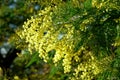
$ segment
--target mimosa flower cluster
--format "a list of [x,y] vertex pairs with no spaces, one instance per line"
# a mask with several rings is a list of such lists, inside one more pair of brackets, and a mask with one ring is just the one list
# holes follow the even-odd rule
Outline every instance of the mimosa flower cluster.
[[[55,6],[53,7],[49,6],[44,9],[40,11],[38,15],[32,16],[31,19],[27,20],[24,24],[23,26],[23,30],[17,33],[21,38],[21,39],[25,40],[28,45],[28,48],[31,53],[33,52],[31,51],[38,51],[39,53],[39,57],[43,59],[46,63],[49,59],[50,51],[55,50],[55,53],[52,59],[54,64],[57,66],[58,63],[62,61],[62,65],[64,70],[64,73],[73,73],[71,77],[69,78],[72,80],[90,80],[94,78],[94,76],[98,75],[98,74],[106,69],[105,66],[103,69],[103,65],[107,65],[112,60],[111,56],[106,57],[100,60],[98,60],[96,56],[94,54],[95,52],[91,50],[93,49],[87,49],[91,46],[89,45],[92,45],[95,49],[97,45],[93,46],[92,43],[92,38],[96,37],[96,34],[92,33],[90,35],[86,36],[86,42],[85,44],[83,40],[81,40],[85,37],[81,35],[84,35],[89,30],[91,30],[90,26],[88,24],[95,22],[94,16],[90,16],[86,19],[82,20],[81,22],[77,24],[77,30],[76,27],[74,24],[75,20],[76,22],[78,21],[74,19],[78,19],[82,17],[80,16],[85,16],[89,14],[86,12],[85,11],[83,15],[75,15],[69,18],[69,20],[65,22],[66,21],[59,21],[62,20],[62,16],[59,16],[59,11],[58,13],[56,12],[60,10],[60,6]],[[93,7],[101,8],[105,3],[101,4],[96,3],[97,0],[96,0],[92,2]],[[109,16],[105,16],[104,20],[102,19],[100,20],[102,24]],[[83,43],[79,44],[80,40],[81,42],[83,41]],[[104,61],[105,61],[105,63],[101,63]],[[88,42],[91,41],[91,44]],[[54,19],[58,19],[58,20],[58,21],[56,20]],[[102,52],[98,52],[98,54],[100,53]],[[69,17],[70,16],[66,15],[67,16]],[[74,8],[72,5],[71,6]],[[69,6],[68,9],[70,8]],[[53,17],[55,16],[56,18]],[[70,23],[69,21],[70,19]]]

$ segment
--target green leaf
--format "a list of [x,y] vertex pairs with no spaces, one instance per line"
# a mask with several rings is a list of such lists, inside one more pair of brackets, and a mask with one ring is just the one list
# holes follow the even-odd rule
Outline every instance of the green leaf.
[[92,0],[86,0],[84,3],[84,8],[88,9],[92,8]]
[[52,67],[50,72],[50,76],[54,76],[58,70],[57,67],[53,66]]
[[36,62],[38,61],[38,57],[39,53],[34,53],[32,56],[32,58],[26,66],[27,67],[28,67],[35,62]]

